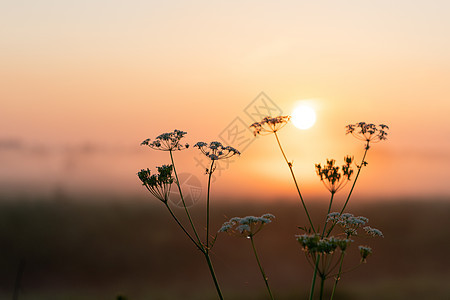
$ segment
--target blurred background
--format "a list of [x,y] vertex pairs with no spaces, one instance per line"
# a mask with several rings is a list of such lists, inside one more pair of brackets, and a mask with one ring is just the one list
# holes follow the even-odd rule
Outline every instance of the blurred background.
[[[281,299],[301,299],[308,291],[311,271],[293,237],[306,222],[288,172],[273,136],[255,138],[247,126],[267,115],[288,115],[300,103],[306,103],[316,110],[317,120],[312,128],[302,131],[289,124],[278,133],[299,180],[305,197],[319,223],[327,207],[328,195],[315,173],[314,165],[333,157],[340,165],[345,154],[361,160],[364,144],[345,133],[345,125],[362,121],[390,125],[388,140],[373,145],[347,210],[369,217],[372,225],[384,231],[385,239],[368,241],[376,251],[367,264],[344,276],[339,290],[341,299],[449,299],[450,261],[446,255],[449,251],[450,190],[447,177],[450,160],[450,100],[450,39],[449,1],[323,1],[315,3],[307,1],[235,1],[221,2],[199,1],[57,1],[2,1],[0,5],[0,218],[0,299],[11,299],[16,284],[20,283],[20,299],[113,299],[121,293],[132,299],[210,299],[216,297],[203,262],[158,202],[141,185],[135,173],[142,168],[152,168],[169,162],[168,155],[139,145],[144,139],[177,129],[187,131],[186,143],[217,140],[238,148],[242,155],[222,162],[215,174],[212,191],[215,229],[230,217],[273,212],[278,219],[257,237],[260,251],[276,295]],[[224,236],[218,239],[213,258],[224,290],[230,299],[261,299],[265,291],[246,241]],[[192,201],[191,211],[203,225],[206,183],[205,158],[193,147],[175,154],[176,162]],[[336,205],[342,204],[349,186],[336,198]]]

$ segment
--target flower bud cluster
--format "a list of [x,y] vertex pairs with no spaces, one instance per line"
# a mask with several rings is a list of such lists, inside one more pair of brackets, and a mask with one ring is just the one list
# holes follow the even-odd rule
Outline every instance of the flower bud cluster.
[[297,240],[302,246],[303,250],[309,254],[332,254],[338,247],[341,251],[345,251],[350,244],[353,240],[347,238],[343,239],[334,237],[327,237],[323,238],[318,234],[305,234],[301,235],[296,235]]
[[366,262],[368,256],[372,254],[372,250],[371,248],[367,246],[362,246],[362,245],[358,247],[360,251],[361,258],[361,262]]
[[158,199],[165,203],[167,203],[169,196],[171,184],[175,181],[172,175],[173,167],[172,165],[164,165],[157,168],[159,174],[151,174],[150,169],[143,169],[137,173],[138,176],[144,186]]
[[345,156],[344,159],[345,164],[341,168],[335,165],[335,159],[328,160],[327,158],[327,162],[323,167],[320,163],[315,165],[317,175],[318,175],[325,186],[331,193],[335,193],[344,187],[350,179],[353,172],[351,165],[353,161],[353,157],[349,156]]

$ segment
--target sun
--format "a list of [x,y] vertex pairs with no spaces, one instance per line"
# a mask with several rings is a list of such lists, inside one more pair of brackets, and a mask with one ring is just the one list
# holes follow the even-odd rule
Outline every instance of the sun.
[[314,110],[314,109],[309,106],[304,104],[299,104],[292,112],[292,123],[298,128],[303,130],[311,128],[315,123],[316,119],[316,114]]

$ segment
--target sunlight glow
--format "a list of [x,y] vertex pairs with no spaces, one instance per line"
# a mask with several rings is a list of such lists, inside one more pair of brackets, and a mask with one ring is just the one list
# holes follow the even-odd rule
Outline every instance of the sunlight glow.
[[316,114],[313,108],[304,104],[301,104],[294,109],[292,113],[292,123],[298,128],[304,130],[309,128],[313,126],[316,120]]

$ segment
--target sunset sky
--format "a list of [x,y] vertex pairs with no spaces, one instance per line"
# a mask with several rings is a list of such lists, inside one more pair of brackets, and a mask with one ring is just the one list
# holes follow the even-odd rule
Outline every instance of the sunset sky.
[[[317,112],[317,122],[310,130],[300,130],[289,124],[280,131],[280,138],[306,193],[313,197],[326,197],[327,193],[315,174],[314,165],[334,157],[340,165],[345,154],[349,154],[360,160],[364,149],[361,142],[345,134],[345,125],[362,121],[390,125],[388,140],[374,145],[368,155],[369,165],[363,172],[355,194],[378,200],[400,197],[406,199],[414,197],[450,199],[448,168],[450,164],[450,1],[120,1],[116,0],[42,1],[3,1],[0,5],[0,186],[11,195],[31,195],[38,190],[50,195],[56,188],[71,192],[92,191],[134,195],[145,195],[135,175],[139,169],[168,163],[168,155],[139,146],[141,141],[175,129],[187,130],[186,142],[222,140],[233,121],[249,125],[255,121],[248,113],[263,92],[282,114],[290,114],[299,101],[308,102]],[[219,196],[253,198],[296,197],[290,175],[272,135],[254,139],[218,176],[212,190]],[[196,148],[175,154],[181,171],[193,174],[206,184],[204,170],[195,159],[202,159]]]

